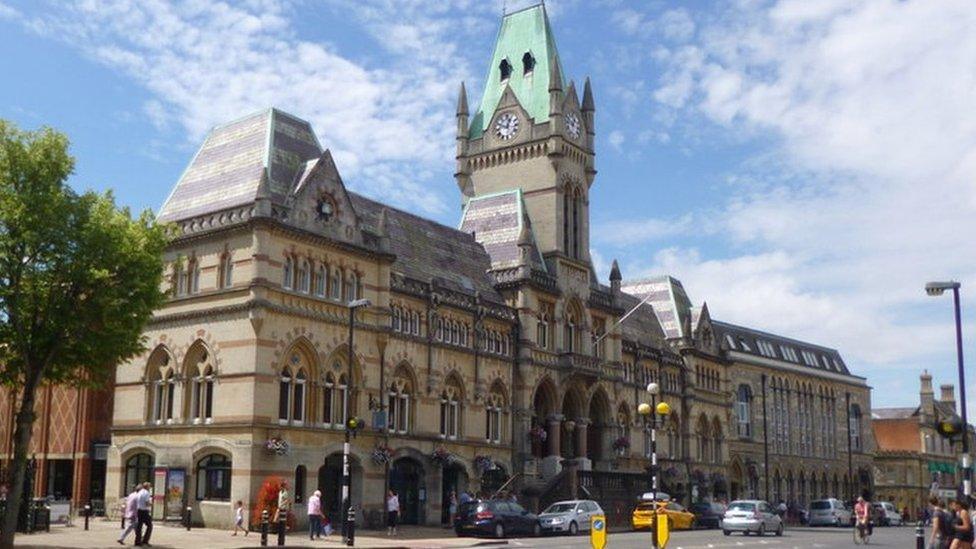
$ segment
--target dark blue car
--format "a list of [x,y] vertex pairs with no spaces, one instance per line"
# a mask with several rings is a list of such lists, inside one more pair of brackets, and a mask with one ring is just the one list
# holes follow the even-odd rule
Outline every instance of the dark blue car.
[[540,536],[541,530],[541,525],[537,516],[516,503],[500,500],[478,500],[460,504],[454,525],[457,536],[489,536],[497,538],[520,535]]

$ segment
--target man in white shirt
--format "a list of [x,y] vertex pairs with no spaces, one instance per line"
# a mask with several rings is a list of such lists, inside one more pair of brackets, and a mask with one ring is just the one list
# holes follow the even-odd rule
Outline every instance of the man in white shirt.
[[[136,537],[135,546],[151,546],[149,542],[153,528],[151,513],[152,497],[150,491],[151,483],[145,481],[137,496],[137,518]],[[145,532],[142,531],[145,526]]]
[[124,512],[124,520],[125,526],[120,537],[117,541],[120,545],[124,545],[124,541],[130,532],[135,531],[137,522],[137,515],[139,491],[141,486],[137,484],[134,487],[132,492],[126,497]]

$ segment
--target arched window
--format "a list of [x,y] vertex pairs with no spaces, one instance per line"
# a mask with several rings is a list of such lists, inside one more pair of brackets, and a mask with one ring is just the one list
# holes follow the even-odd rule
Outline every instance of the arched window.
[[850,410],[850,422],[849,426],[851,439],[851,446],[854,451],[862,451],[862,440],[861,429],[862,413],[859,404],[852,404]]
[[389,412],[388,423],[388,430],[393,433],[406,434],[409,430],[410,424],[411,396],[413,392],[413,384],[411,379],[402,369],[388,388],[388,408]]
[[391,328],[393,331],[400,332],[401,330],[401,309],[394,305],[391,309]]
[[282,283],[282,287],[289,290],[293,288],[294,270],[292,257],[286,257],[283,268]]
[[188,286],[188,278],[187,271],[178,260],[174,267],[174,285],[176,289],[175,294],[178,296],[186,295]]
[[523,74],[528,74],[534,70],[535,62],[534,58],[530,52],[525,52],[522,59],[523,65]]
[[503,388],[496,382],[491,391],[486,401],[486,431],[485,435],[487,443],[501,443],[502,439],[502,413],[505,401]]
[[606,331],[606,323],[604,319],[595,319],[593,333],[594,347],[593,345],[594,356],[601,359],[606,359],[606,338],[603,337]]
[[723,431],[719,419],[717,418],[713,418],[712,432],[713,441],[712,439],[712,456],[711,461],[714,463],[723,463]]
[[667,430],[668,447],[669,457],[672,459],[681,459],[682,455],[680,440],[680,421],[676,414],[672,414]]
[[123,486],[121,487],[124,494],[126,494],[138,484],[152,481],[154,472],[154,459],[152,455],[148,453],[138,453],[126,460],[125,467],[125,481]]
[[[329,427],[342,428],[345,424],[346,401],[348,397],[348,386],[345,375],[339,375],[337,379],[332,373],[328,373],[323,384],[323,425]],[[334,367],[337,371],[341,369],[341,365],[337,362]]]
[[282,370],[279,382],[279,422],[287,422],[290,417],[290,403],[292,391],[292,374],[287,368]]
[[207,422],[212,421],[213,413],[214,375],[212,366],[205,363],[206,355],[204,357],[199,364],[195,366],[192,375],[190,399],[190,417],[194,423]]
[[326,293],[326,273],[325,268],[320,264],[316,269],[314,281],[314,292],[317,297],[325,297]]
[[167,369],[162,373],[161,378],[155,383],[155,394],[154,399],[155,409],[154,418],[156,423],[172,423],[174,419],[174,407],[176,388],[176,380],[172,369]]
[[210,500],[225,501],[230,499],[231,477],[232,462],[230,458],[221,454],[210,454],[198,461],[196,471],[197,489],[196,494],[197,500]]
[[304,421],[305,399],[305,387],[307,380],[307,376],[303,368],[297,372],[294,380],[294,384],[292,402],[292,422],[300,423]]
[[571,219],[571,207],[572,197],[570,187],[566,185],[563,195],[563,236],[564,252],[568,257],[571,253],[571,227],[570,223]]
[[507,80],[511,77],[512,67],[507,59],[503,59],[499,64],[500,76],[500,80],[503,81]]
[[229,288],[232,286],[233,274],[233,262],[230,252],[227,252],[221,256],[221,262],[219,272],[218,274],[221,288]]
[[575,307],[567,306],[564,335],[564,347],[567,352],[580,352],[580,329],[581,325],[580,316]]
[[332,275],[330,280],[329,289],[331,299],[339,300],[341,299],[342,285],[342,279],[340,271],[337,268],[332,270]]
[[298,274],[298,290],[304,293],[310,293],[310,266],[307,260],[302,260],[299,267]]
[[298,465],[295,470],[294,489],[294,501],[297,503],[302,501],[305,495],[307,471],[305,465]]
[[356,276],[354,272],[350,271],[344,281],[343,299],[346,303],[355,299],[355,284]]
[[705,462],[711,458],[710,451],[710,443],[709,428],[707,420],[704,415],[699,418],[696,430],[696,436],[698,443],[698,462]]
[[448,385],[442,393],[440,401],[440,436],[446,438],[453,440],[460,436],[461,412],[461,404],[462,390],[455,377],[448,381]]
[[738,436],[748,438],[752,436],[751,423],[751,408],[752,394],[751,389],[747,384],[742,384],[738,386],[736,405],[737,427],[737,432]]
[[578,188],[574,193],[572,205],[573,209],[572,213],[573,217],[572,222],[572,247],[573,245],[572,257],[576,258],[580,258],[580,248],[581,246],[580,239],[582,216],[581,207],[582,209],[582,199]]

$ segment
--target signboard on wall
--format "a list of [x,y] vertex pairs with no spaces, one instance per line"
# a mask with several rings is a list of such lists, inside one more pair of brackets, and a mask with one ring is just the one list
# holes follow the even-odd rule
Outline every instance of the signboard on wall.
[[151,515],[154,520],[162,520],[164,515],[164,501],[166,486],[167,468],[159,467],[154,470],[152,497],[152,510]]
[[186,481],[186,473],[185,469],[168,469],[167,485],[165,495],[165,519],[178,521],[182,519],[183,513]]

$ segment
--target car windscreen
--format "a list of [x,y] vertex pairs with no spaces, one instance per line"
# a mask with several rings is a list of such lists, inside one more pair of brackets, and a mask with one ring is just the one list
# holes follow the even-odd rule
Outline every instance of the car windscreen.
[[661,508],[660,504],[656,504],[652,502],[646,502],[638,504],[637,509],[645,511],[650,511],[654,510],[655,506]]
[[815,501],[811,503],[811,510],[827,510],[831,509],[831,505],[829,501]]
[[571,503],[557,503],[550,506],[543,512],[549,514],[570,512],[574,510],[577,504]]
[[756,504],[748,502],[733,502],[728,509],[730,511],[756,511]]

